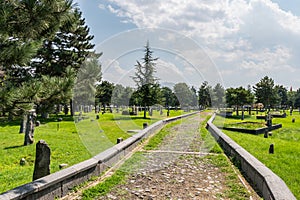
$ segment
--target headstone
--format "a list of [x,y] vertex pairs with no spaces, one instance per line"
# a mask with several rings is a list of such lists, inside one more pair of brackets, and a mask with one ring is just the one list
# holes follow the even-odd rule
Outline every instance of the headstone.
[[268,132],[268,135],[271,136],[272,136],[272,132]]
[[24,166],[26,163],[25,157],[24,159],[23,157],[20,161],[20,166]]
[[24,143],[25,146],[33,143],[34,141],[33,136],[34,138],[34,116],[36,116],[32,113],[31,113],[27,115],[27,119],[25,132]]
[[123,138],[117,138],[117,144],[121,143],[123,140]]
[[36,121],[35,124],[36,127],[40,126],[40,121]]
[[143,123],[143,129],[147,128],[148,127],[148,123]]
[[68,105],[64,105],[64,114],[67,115],[68,115],[69,110]]
[[274,144],[271,144],[269,148],[269,154],[274,154]]
[[21,120],[19,133],[24,133],[26,128],[26,123],[27,123],[26,119],[26,115],[25,114]]
[[50,156],[51,152],[49,147],[47,143],[43,140],[40,140],[36,145],[36,154],[34,170],[33,176],[33,180],[35,180],[48,175],[50,174]]
[[268,130],[266,130],[264,134],[264,138],[268,138]]
[[98,115],[96,115],[96,119],[100,119],[100,116]]
[[268,127],[272,126],[272,118],[271,114],[268,114],[266,118],[267,123],[266,124]]
[[295,118],[292,118],[292,123],[295,123]]
[[69,166],[67,165],[69,164],[63,163],[59,165],[59,169],[63,169]]
[[153,109],[151,107],[149,110],[149,116],[152,116],[153,113]]
[[244,107],[242,110],[242,116],[241,120],[244,120]]

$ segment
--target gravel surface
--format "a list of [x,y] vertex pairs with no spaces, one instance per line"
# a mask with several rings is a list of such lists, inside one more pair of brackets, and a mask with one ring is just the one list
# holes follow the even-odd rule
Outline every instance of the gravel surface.
[[[97,198],[100,199],[188,199],[231,199],[224,195],[229,189],[226,185],[226,174],[210,162],[202,156],[207,155],[210,147],[203,144],[206,139],[201,138],[199,131],[200,122],[204,120],[206,116],[202,114],[183,120],[181,124],[171,128],[171,133],[164,140],[157,150],[151,151],[141,151],[143,155],[143,159],[139,162],[137,162],[132,173],[125,183],[117,185],[107,195]],[[260,199],[258,195],[251,189],[244,179],[243,181],[251,194],[250,199]],[[242,182],[237,183],[242,185]]]

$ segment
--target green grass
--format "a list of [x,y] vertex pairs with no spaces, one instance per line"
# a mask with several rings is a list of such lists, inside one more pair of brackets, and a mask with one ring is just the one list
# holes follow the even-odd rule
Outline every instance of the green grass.
[[[282,178],[291,190],[298,200],[300,197],[300,187],[299,189],[300,181],[300,144],[299,146],[300,138],[300,116],[298,112],[294,112],[292,116],[287,116],[287,118],[274,118],[272,124],[281,123],[283,127],[272,132],[272,136],[265,138],[263,134],[261,135],[257,135],[245,134],[224,130],[222,131],[234,140],[259,160],[265,164],[269,168],[280,177]],[[274,144],[275,154],[269,154],[269,148],[270,144]],[[216,124],[220,124],[220,116],[215,119]],[[226,119],[225,123],[231,123],[235,121],[231,119]],[[292,118],[295,118],[296,122],[292,124]],[[251,117],[253,121],[261,121],[255,119]]]
[[[240,200],[244,200],[249,199],[249,194],[245,188],[239,180],[237,175],[235,171],[234,170],[233,166],[231,166],[230,162],[223,153],[218,155],[211,155],[204,157],[204,161],[205,160],[210,163],[219,168],[222,172],[226,174],[225,178],[226,182],[226,187],[228,188],[222,196],[222,198]],[[238,171],[237,168],[236,171]]]
[[[111,113],[100,114],[100,119],[96,121],[96,116],[92,113],[86,114],[85,119],[75,124],[71,117],[62,115],[63,121],[59,123],[59,130],[57,120],[58,116],[51,116],[48,120],[39,119],[41,122],[41,126],[35,128],[34,137],[35,143],[28,146],[23,146],[24,140],[24,134],[19,134],[19,120],[8,122],[0,118],[0,193],[29,182],[32,180],[35,156],[35,144],[42,139],[46,141],[51,150],[51,174],[59,170],[59,164],[66,163],[70,166],[85,160],[114,145],[119,137],[126,139],[134,133],[127,133],[127,130],[136,129],[141,129],[144,122],[151,124],[163,118],[166,118],[166,111],[162,116],[155,110],[152,117],[147,119],[142,119],[142,113],[137,116],[122,116],[121,114]],[[170,117],[179,115],[184,113],[181,111],[171,111]],[[25,166],[20,166],[19,161],[24,157],[27,161]]]
[[[72,165],[89,158],[91,156],[82,143],[78,135],[73,122],[68,120],[60,122],[60,129],[57,131],[57,122],[52,119],[46,123],[42,121],[41,127],[36,127],[34,137],[35,142],[33,145],[23,146],[24,140],[24,134],[19,134],[19,126],[13,123],[1,123],[0,130],[0,183],[0,193],[28,182],[32,181],[33,169],[35,157],[35,144],[41,139],[45,140],[51,149],[51,163],[50,168],[52,173],[59,170],[59,164],[66,163]],[[21,158],[25,158],[27,162],[25,166],[20,166],[19,162]]]

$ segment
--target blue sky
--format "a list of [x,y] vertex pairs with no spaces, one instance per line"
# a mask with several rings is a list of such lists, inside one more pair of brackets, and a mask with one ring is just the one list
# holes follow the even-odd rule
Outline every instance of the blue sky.
[[150,1],[140,0],[76,0],[91,31],[95,37],[93,41],[97,46],[97,50],[104,53],[100,60],[102,64],[103,78],[112,82],[133,85],[131,77],[134,72],[134,64],[143,57],[143,47],[148,39],[154,52],[154,56],[159,57],[157,64],[157,75],[161,82],[166,82],[170,83],[183,82],[199,87],[204,80],[213,85],[219,82],[225,87],[233,87],[253,85],[266,75],[274,79],[276,84],[282,84],[288,88],[291,86],[295,89],[300,88],[300,79],[298,78],[300,70],[300,0],[186,0],[167,0],[163,1],[157,0]]

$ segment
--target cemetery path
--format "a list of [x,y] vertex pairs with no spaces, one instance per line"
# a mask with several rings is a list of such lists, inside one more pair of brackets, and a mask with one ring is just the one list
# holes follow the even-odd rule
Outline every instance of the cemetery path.
[[[201,113],[183,120],[178,124],[168,129],[170,133],[166,136],[161,144],[157,149],[149,151],[143,150],[141,145],[135,152],[140,152],[142,158],[131,167],[129,176],[123,183],[116,186],[107,194],[97,198],[100,199],[191,199],[230,199],[227,195],[230,189],[228,185],[227,173],[211,161],[206,155],[216,155],[209,152],[213,146],[212,137],[202,138],[199,133],[200,123],[204,121],[209,113]],[[255,199],[260,199],[260,198],[242,176],[233,168],[239,178],[237,183],[246,188],[249,194],[245,198],[241,197],[241,199]],[[63,199],[79,199],[81,191],[75,195],[70,195]],[[91,184],[94,185],[103,179]]]

